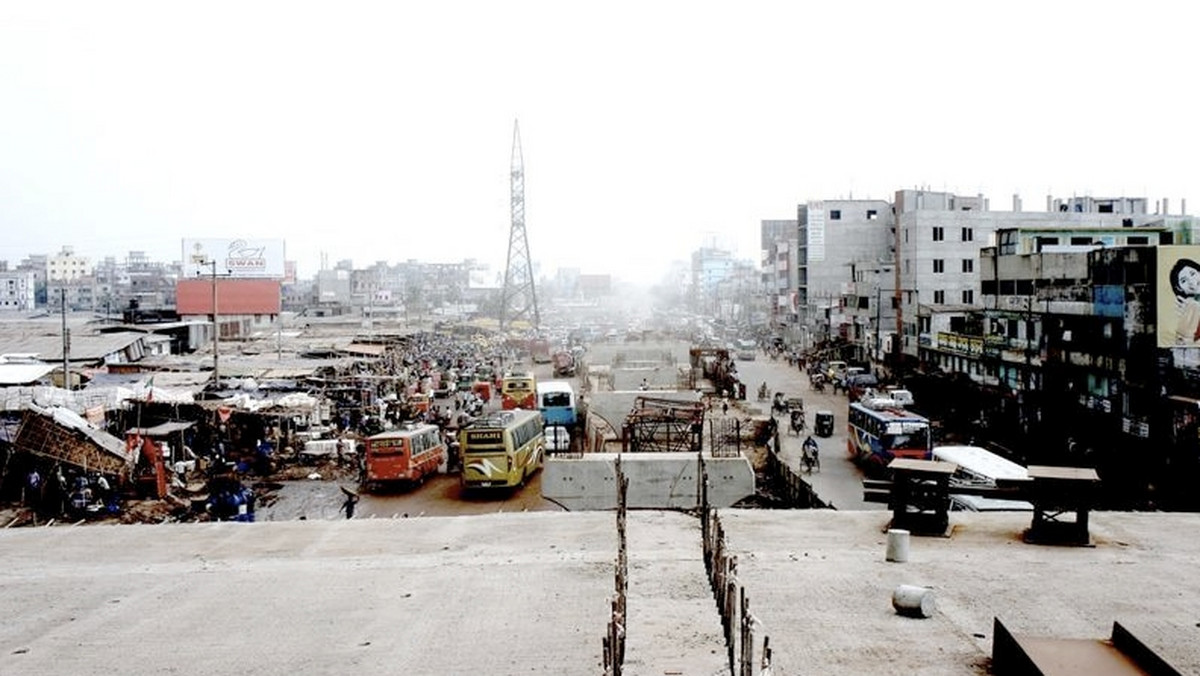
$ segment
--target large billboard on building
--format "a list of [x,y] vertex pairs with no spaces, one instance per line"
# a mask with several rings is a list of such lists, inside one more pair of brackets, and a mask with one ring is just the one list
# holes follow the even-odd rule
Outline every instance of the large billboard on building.
[[1158,347],[1200,347],[1200,245],[1168,245],[1157,247],[1158,262],[1157,267],[1157,306],[1156,311],[1157,341]]
[[176,284],[176,308],[180,316],[212,315],[215,300],[218,315],[278,315],[281,308],[281,283],[277,280],[233,279],[217,277],[215,295],[212,279],[181,279]]
[[219,277],[281,279],[285,277],[284,240],[278,239],[184,239],[182,243],[183,278],[212,276],[214,271],[211,261],[216,260],[215,274]]

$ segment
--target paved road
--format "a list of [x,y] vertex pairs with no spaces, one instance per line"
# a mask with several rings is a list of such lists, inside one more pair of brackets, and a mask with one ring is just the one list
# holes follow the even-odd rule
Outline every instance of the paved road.
[[[835,413],[834,436],[820,439],[821,470],[806,476],[820,501],[839,510],[883,510],[886,506],[863,502],[861,484],[863,474],[846,454],[846,396],[811,391],[807,375],[782,360],[772,361],[761,356],[754,361],[737,361],[740,378],[747,383],[748,401],[737,403],[750,416],[770,415],[769,402],[756,402],[758,385],[766,380],[770,392],[782,391],[788,396],[802,396],[805,402],[807,427],[811,431],[815,410],[827,409]],[[524,487],[509,491],[466,496],[461,495],[456,475],[433,476],[423,485],[386,493],[364,494],[356,508],[355,519],[384,519],[532,511],[563,511],[560,506],[541,497],[540,472]],[[282,521],[298,519],[344,519],[339,511],[343,497],[335,482],[292,482],[278,492],[276,501],[256,510],[260,521]],[[668,352],[676,355],[680,364],[686,364],[687,345],[680,342],[629,346],[605,345],[609,353],[622,352],[634,356],[641,350],[656,355]],[[782,454],[789,465],[799,471],[803,437],[786,433],[786,420],[781,418]],[[674,367],[665,367],[655,374],[662,380],[651,380],[653,386],[665,387],[674,377]],[[540,379],[551,378],[548,364],[531,368]],[[622,405],[612,414],[617,418],[629,409],[629,405]],[[631,387],[635,387],[640,374],[627,376]],[[603,350],[598,348],[592,358],[602,358]],[[630,402],[639,393],[635,391],[629,395]],[[578,388],[578,379],[570,379]]]
[[737,361],[738,376],[747,384],[747,401],[741,403],[750,412],[767,416],[770,412],[770,402],[757,402],[757,391],[760,384],[765,381],[770,392],[784,392],[786,396],[799,396],[804,398],[807,428],[804,435],[797,436],[787,433],[787,419],[780,417],[782,455],[789,466],[799,470],[803,438],[812,430],[814,415],[817,410],[831,410],[835,415],[834,435],[828,438],[819,438],[821,469],[806,476],[818,498],[824,503],[840,510],[876,510],[887,509],[885,505],[863,502],[861,484],[864,474],[849,458],[846,449],[846,418],[848,403],[845,395],[833,393],[828,387],[824,393],[812,391],[807,375],[795,367],[789,367],[785,360],[772,361],[760,355],[755,361]]

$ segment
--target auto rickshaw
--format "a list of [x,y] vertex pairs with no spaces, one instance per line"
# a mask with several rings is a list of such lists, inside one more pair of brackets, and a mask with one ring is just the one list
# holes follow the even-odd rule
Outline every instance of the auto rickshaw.
[[834,423],[834,415],[832,411],[826,410],[820,410],[815,413],[814,424],[814,430],[817,435],[821,437],[829,437],[833,435]]

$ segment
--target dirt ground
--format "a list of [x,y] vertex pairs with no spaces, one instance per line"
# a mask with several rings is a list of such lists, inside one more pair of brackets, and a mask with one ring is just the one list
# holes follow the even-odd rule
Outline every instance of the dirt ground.
[[[437,474],[418,485],[405,485],[369,492],[359,490],[356,469],[331,462],[289,465],[266,477],[243,476],[243,484],[253,487],[256,499],[255,521],[282,521],[316,519],[344,519],[345,489],[360,493],[352,518],[358,519],[464,515],[507,512],[564,511],[561,507],[541,497],[541,473],[536,474],[525,486],[516,489],[463,495],[456,474]],[[19,504],[0,505],[0,528],[10,527],[188,522],[210,520],[203,507],[207,496],[202,475],[189,477],[186,489],[176,487],[165,500],[125,500],[118,514],[91,513],[83,514],[39,515]]]

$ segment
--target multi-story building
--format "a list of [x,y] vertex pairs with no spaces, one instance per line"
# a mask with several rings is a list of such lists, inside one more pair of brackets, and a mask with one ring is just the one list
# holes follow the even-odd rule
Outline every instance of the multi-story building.
[[1110,233],[1121,229],[1158,225],[1182,232],[1189,230],[1186,217],[1147,213],[1145,199],[1076,197],[1066,201],[1048,198],[1046,212],[1022,212],[1020,199],[1014,195],[1012,212],[996,212],[989,209],[989,201],[982,196],[969,197],[919,190],[903,190],[896,192],[896,291],[898,295],[897,331],[903,336],[898,347],[908,362],[916,361],[921,348],[930,346],[936,332],[935,321],[956,321],[980,306],[979,250],[995,242],[995,233],[1002,228],[1047,229],[1041,246],[1099,246],[1109,242],[1096,232]]
[[880,263],[875,265],[859,264],[854,266],[852,281],[848,283],[842,297],[840,309],[834,319],[840,327],[839,332],[843,334],[851,349],[847,356],[854,361],[888,366],[893,344],[897,301],[894,287],[894,263]]
[[45,304],[47,300],[47,262],[49,257],[45,254],[33,254],[22,260],[16,267],[16,271],[30,272],[34,275],[35,297],[35,303],[40,306]]
[[1170,245],[1182,233],[1162,225],[1100,229],[1092,243],[1058,244],[1084,230],[1064,227],[1057,234],[1047,228],[1005,229],[998,232],[999,246],[985,247],[980,255],[981,307],[937,331],[931,345],[920,350],[924,375],[918,397],[940,412],[949,427],[971,426],[989,439],[1007,444],[1026,464],[1067,464],[1099,468],[1109,506],[1161,506],[1195,509],[1200,503],[1191,487],[1200,477],[1200,302],[1172,290],[1173,269],[1190,266],[1200,274],[1200,245]]
[[0,311],[12,311],[29,312],[35,310],[35,278],[33,272],[23,271],[2,271],[0,275]]
[[842,298],[858,267],[873,267],[893,261],[892,242],[894,229],[891,205],[885,200],[825,200],[812,201],[798,207],[798,220],[801,233],[797,249],[799,268],[797,273],[799,321],[809,334],[804,343],[842,343],[848,339],[848,329],[842,311]]
[[773,332],[789,343],[800,343],[802,336],[798,329],[800,308],[799,297],[799,259],[801,231],[797,220],[762,220],[760,226],[760,239],[762,255],[761,268],[761,283],[765,293],[769,316],[768,321]]
[[[130,251],[126,259],[124,272],[116,271],[116,280],[119,291],[116,295],[127,302],[134,301],[143,309],[153,309],[177,306],[176,292],[177,282],[181,281],[182,271],[180,262],[166,263],[151,260],[144,251]],[[128,289],[121,289],[122,281],[128,278]]]
[[313,284],[310,305],[315,312],[322,314],[343,314],[350,308],[352,299],[351,276],[352,270],[340,267],[333,269],[323,269],[318,271]]
[[65,245],[58,254],[49,257],[46,262],[47,268],[47,277],[50,282],[69,282],[89,276],[91,272],[91,266],[88,258],[76,255],[73,248]]

